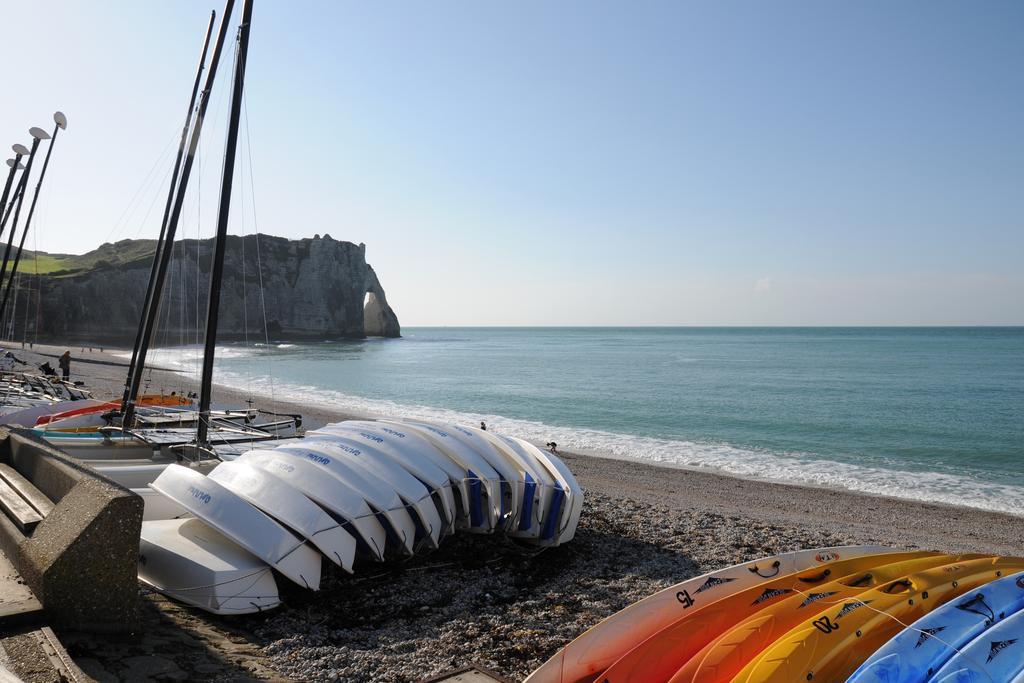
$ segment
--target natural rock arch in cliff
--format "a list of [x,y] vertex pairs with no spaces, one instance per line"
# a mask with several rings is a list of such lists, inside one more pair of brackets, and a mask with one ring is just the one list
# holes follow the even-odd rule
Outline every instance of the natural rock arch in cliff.
[[367,290],[364,298],[363,321],[363,331],[366,336],[377,336],[392,337],[397,336],[400,329],[397,317],[386,301],[386,296],[372,267],[367,266]]

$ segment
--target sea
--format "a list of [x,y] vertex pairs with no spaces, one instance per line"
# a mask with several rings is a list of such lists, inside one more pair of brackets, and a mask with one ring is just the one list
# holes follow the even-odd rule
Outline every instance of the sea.
[[[652,328],[420,328],[404,328],[402,338],[311,343],[257,342],[219,346],[215,381],[262,396],[362,413],[439,419],[474,424],[485,421],[490,429],[543,442],[555,441],[560,449],[776,481],[963,505],[1024,515],[1024,328]],[[199,349],[188,347],[158,350],[151,361],[198,372]]]

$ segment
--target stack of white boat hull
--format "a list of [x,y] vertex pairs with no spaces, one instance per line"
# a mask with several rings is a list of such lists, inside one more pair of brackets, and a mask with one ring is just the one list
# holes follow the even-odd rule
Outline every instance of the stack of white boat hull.
[[228,615],[268,609],[279,603],[271,569],[311,591],[319,588],[322,556],[350,573],[358,556],[376,562],[438,548],[444,537],[455,532],[500,533],[540,546],[555,546],[573,538],[582,507],[583,492],[567,467],[556,457],[527,442],[473,428],[416,421],[351,421],[328,425],[310,433],[303,439],[247,451],[205,474],[183,466],[169,465],[152,484],[152,489],[167,502],[146,509],[165,509],[178,520],[149,520],[143,523],[139,577],[162,593],[209,611]]
[[152,488],[182,505],[191,513],[295,582],[314,590],[319,588],[321,563],[320,556],[297,535],[229,489],[212,478],[181,465],[171,465],[152,483]]
[[163,591],[168,586],[174,586],[172,596],[178,600],[216,614],[244,614],[272,608],[280,604],[278,590],[270,566],[199,519],[191,518],[146,521],[140,548],[139,579],[153,588]]

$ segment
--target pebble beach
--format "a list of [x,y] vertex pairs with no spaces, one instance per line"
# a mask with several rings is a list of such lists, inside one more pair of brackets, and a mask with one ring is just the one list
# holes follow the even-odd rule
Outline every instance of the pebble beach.
[[[282,588],[286,605],[264,615],[216,618],[144,590],[143,630],[132,637],[114,639],[66,632],[58,634],[77,663],[96,680],[237,680],[241,678],[358,681],[413,681],[473,664],[519,681],[568,641],[607,616],[637,600],[687,578],[736,563],[800,548],[866,543],[954,552],[1024,555],[1024,517],[843,491],[797,486],[566,452],[561,455],[587,493],[576,539],[565,545],[538,553],[501,537],[460,534],[447,538],[438,551],[400,563],[362,564],[353,576],[328,571],[319,594]],[[73,349],[72,379],[83,381],[96,397],[119,396],[124,382],[124,359],[109,351]],[[306,427],[357,417],[313,405],[290,405],[277,400],[278,411],[302,413]],[[149,376],[149,391],[190,391],[187,377],[156,369]],[[31,365],[54,360],[65,349],[36,345],[32,350],[6,346]],[[270,402],[267,398],[217,386],[214,399],[219,403]]]

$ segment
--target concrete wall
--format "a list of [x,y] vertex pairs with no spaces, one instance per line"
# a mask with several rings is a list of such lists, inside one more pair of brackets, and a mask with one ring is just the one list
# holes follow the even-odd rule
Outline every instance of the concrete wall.
[[144,501],[139,496],[88,469],[69,456],[31,434],[29,430],[0,427],[0,460],[12,466],[56,505],[28,537],[5,515],[0,514],[0,547],[42,603],[52,625],[64,628],[110,632],[135,630],[138,623],[137,560]]

